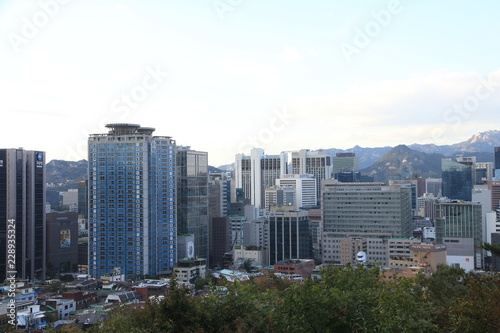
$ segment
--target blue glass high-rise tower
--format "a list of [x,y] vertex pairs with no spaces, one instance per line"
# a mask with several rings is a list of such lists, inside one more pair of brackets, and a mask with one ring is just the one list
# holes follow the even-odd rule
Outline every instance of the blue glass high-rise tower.
[[170,273],[176,263],[176,150],[176,143],[171,137],[151,136],[155,129],[134,124],[108,124],[109,133],[90,135],[88,144],[89,162],[88,192],[89,196],[89,272],[94,278],[116,271],[116,268],[127,277],[149,274],[154,276]]

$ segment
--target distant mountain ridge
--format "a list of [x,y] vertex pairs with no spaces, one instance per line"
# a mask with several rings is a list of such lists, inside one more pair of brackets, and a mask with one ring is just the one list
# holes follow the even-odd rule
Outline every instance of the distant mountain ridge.
[[430,154],[411,149],[405,145],[399,145],[392,149],[382,156],[379,160],[369,167],[361,170],[361,173],[373,176],[375,181],[380,181],[386,183],[391,179],[400,179],[403,177],[441,177],[441,161],[444,155],[436,153]]
[[61,183],[65,184],[70,183],[76,185],[78,180],[85,179],[87,178],[88,169],[88,164],[87,160],[73,161],[56,160],[52,160],[46,164],[46,182],[56,184]]

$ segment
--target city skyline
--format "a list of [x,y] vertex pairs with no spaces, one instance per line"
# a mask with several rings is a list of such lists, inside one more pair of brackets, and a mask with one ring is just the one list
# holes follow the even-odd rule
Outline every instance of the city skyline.
[[356,145],[373,147],[418,143],[449,144],[464,141],[477,132],[500,128],[500,123],[492,120],[500,103],[500,71],[495,59],[500,47],[487,38],[500,26],[495,14],[500,4],[486,0],[479,6],[462,1],[427,4],[414,1],[364,1],[359,3],[318,1],[313,4],[296,1],[269,2],[216,0],[190,2],[176,1],[112,1],[107,3],[52,0],[37,2],[0,1],[0,37],[0,86],[4,95],[0,103],[3,123],[23,124],[23,136],[14,125],[3,129],[3,146],[45,150],[48,159],[79,160],[87,157],[86,143],[89,134],[104,133],[106,123],[137,123],[155,127],[158,132],[176,138],[177,143],[208,152],[209,164],[217,166],[233,162],[235,154],[259,147],[270,153],[305,149],[350,148]]

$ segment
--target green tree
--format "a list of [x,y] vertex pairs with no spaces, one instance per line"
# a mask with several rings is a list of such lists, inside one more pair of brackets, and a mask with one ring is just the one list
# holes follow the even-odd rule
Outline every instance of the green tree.
[[500,244],[497,244],[483,243],[482,248],[486,250],[487,251],[491,252],[494,256],[500,257]]

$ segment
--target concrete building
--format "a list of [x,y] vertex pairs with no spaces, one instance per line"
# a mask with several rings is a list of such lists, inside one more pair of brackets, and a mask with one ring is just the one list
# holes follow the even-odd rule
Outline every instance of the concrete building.
[[276,185],[282,187],[292,187],[296,189],[295,203],[296,209],[298,209],[317,206],[317,187],[316,180],[312,174],[288,174],[276,180]]
[[[491,209],[495,211],[497,210],[497,209],[500,205],[500,181],[492,181],[488,183],[488,188],[491,192]],[[500,173],[499,176],[500,178]]]
[[208,204],[209,220],[214,217],[223,217],[229,215],[230,201],[230,183],[228,178],[225,173],[209,173],[208,190]]
[[494,174],[494,163],[492,162],[477,162],[475,170],[476,174],[475,176],[476,180],[476,184],[480,185],[487,184],[488,182],[493,180]]
[[442,240],[443,244],[445,244],[447,248],[447,254],[446,261],[447,265],[454,267],[459,267],[467,271],[471,271],[477,268],[475,262],[475,250],[474,239],[470,237],[443,237]]
[[[16,272],[18,278],[33,280],[44,280],[46,272],[46,243],[45,190],[46,186],[45,153],[40,151],[25,150],[21,149],[0,149],[0,277],[0,281],[4,280],[10,272]],[[11,257],[14,251],[15,259]],[[15,244],[15,251],[11,249]]]
[[431,193],[436,197],[440,197],[442,194],[442,179],[440,178],[426,178],[425,181],[425,192],[427,193]]
[[46,215],[47,245],[46,258],[47,266],[53,271],[50,273],[63,273],[76,272],[78,265],[78,213],[74,212],[70,212],[68,213],[50,213]]
[[57,314],[59,320],[65,319],[69,319],[71,314],[74,314],[76,311],[76,303],[75,301],[71,299],[59,298],[53,298],[46,301],[46,306],[49,306],[53,308]]
[[206,274],[206,259],[189,259],[187,260],[180,260],[174,270],[175,277],[177,282],[181,284],[189,286],[190,285],[194,285],[197,278],[205,278]]
[[252,266],[258,266],[267,265],[267,250],[261,247],[256,246],[252,245],[248,246],[249,245],[240,244],[242,245],[236,245],[233,249],[233,262],[237,263],[237,261],[241,263],[248,259],[252,261]]
[[158,275],[171,273],[177,259],[176,237],[177,233],[176,146],[175,141],[169,136],[153,136],[154,129],[134,124],[108,124],[109,134],[91,134],[88,141],[89,167],[89,274],[96,278],[109,273],[119,266],[126,277],[141,275]]
[[319,204],[321,194],[321,190],[320,185],[322,180],[331,179],[333,176],[333,162],[332,157],[325,150],[311,151],[303,148],[302,150],[288,153],[288,161],[292,161],[288,165],[288,169],[287,174],[312,174],[316,181],[316,197]]
[[[244,244],[256,246],[265,249],[269,249],[269,221],[267,217],[262,217],[253,221],[249,221],[243,225],[243,238],[242,243]],[[267,263],[267,256],[265,261]]]
[[247,222],[247,218],[244,216],[231,216],[230,219],[230,234],[231,236],[230,241],[231,249],[237,244],[243,244],[244,242],[244,226]]
[[[444,238],[468,238],[473,239],[474,261],[474,267],[477,269],[483,269],[483,251],[480,247],[483,241],[482,212],[481,204],[477,203],[449,201],[451,202],[439,202],[436,206],[436,218],[435,222],[436,228],[436,243],[445,244]],[[452,248],[448,245],[450,255]]]
[[236,162],[235,178],[236,182],[235,186],[243,190],[245,200],[250,204],[261,208],[265,208],[265,189],[276,185],[276,179],[287,173],[288,165],[287,155],[284,152],[279,155],[264,155],[264,150],[260,148],[253,148],[249,157],[243,154],[237,154],[235,158]]
[[177,147],[177,156],[176,160],[177,172],[177,229],[178,235],[183,234],[194,234],[195,256],[208,259],[209,237],[208,231],[209,227],[208,204],[208,153],[192,150],[188,147]]
[[339,183],[335,181],[325,181],[323,185],[322,210],[322,262],[340,264],[340,242],[347,237],[361,237],[367,239],[367,257],[373,263],[384,266],[388,266],[389,262],[387,245],[390,238],[409,238],[412,234],[411,188],[407,186],[394,185],[388,186],[381,183]]
[[432,273],[437,271],[437,266],[446,263],[447,251],[447,246],[442,244],[410,244],[409,247],[410,250],[413,255],[413,260],[418,266],[423,267],[423,266],[430,267]]
[[345,237],[340,242],[340,264],[345,265],[353,265],[358,264],[357,255],[360,251],[367,253],[367,240],[362,237]]
[[265,192],[265,207],[266,211],[269,211],[271,206],[277,206],[275,205],[284,206],[289,206],[293,208],[298,209],[296,194],[297,191],[295,187],[291,186],[284,186],[286,187],[278,186],[274,186],[266,189]]
[[287,260],[282,260],[274,264],[274,273],[276,273],[293,276],[295,275],[299,275],[303,278],[310,278],[315,267],[314,260],[310,259],[289,259]]
[[269,264],[272,265],[279,261],[289,259],[310,259],[313,257],[308,215],[307,211],[299,210],[291,210],[287,207],[272,206],[269,215]]
[[392,238],[388,240],[388,253],[390,259],[403,258],[411,258],[412,254],[410,248],[411,245],[418,244],[422,243],[420,239],[402,238]]
[[62,198],[62,204],[68,206],[78,206],[78,189],[68,189],[67,191],[61,192]]

